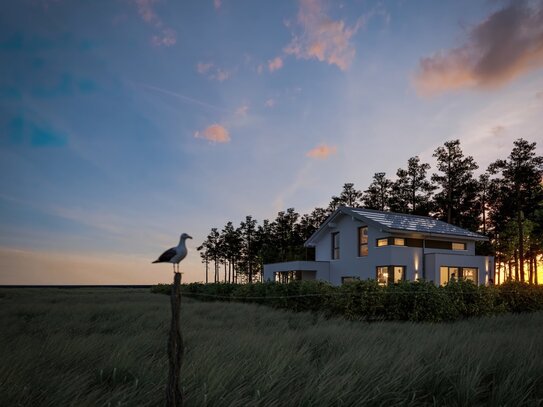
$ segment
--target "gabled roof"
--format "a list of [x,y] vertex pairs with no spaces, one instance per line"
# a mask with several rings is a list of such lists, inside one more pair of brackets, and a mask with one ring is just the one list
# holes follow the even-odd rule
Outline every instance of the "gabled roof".
[[429,236],[448,238],[460,238],[464,240],[470,240],[485,241],[489,239],[485,236],[430,217],[373,210],[362,208],[356,208],[340,207],[333,213],[328,218],[312,236],[306,241],[305,245],[311,246],[315,240],[328,225],[328,224],[340,214],[351,216],[370,226],[375,227],[385,232],[392,233],[409,233]]

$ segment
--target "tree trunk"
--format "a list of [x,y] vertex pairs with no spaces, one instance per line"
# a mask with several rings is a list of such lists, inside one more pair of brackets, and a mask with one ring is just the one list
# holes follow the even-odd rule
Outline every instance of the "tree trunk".
[[519,281],[519,272],[518,255],[518,250],[515,250],[514,255],[514,260],[515,276],[515,280],[518,281]]
[[537,252],[534,259],[534,273],[535,277],[534,281],[537,286],[538,284],[538,265]]
[[[518,230],[519,244],[519,262],[521,282],[525,282],[524,261],[524,245],[523,222],[523,216],[522,209],[518,208],[517,215]],[[517,197],[519,206],[520,208],[520,191]]]
[[206,284],[208,284],[208,263],[209,263],[207,258],[207,256],[205,260],[206,274]]
[[174,275],[174,280],[171,293],[171,311],[172,315],[168,346],[169,368],[169,372],[166,399],[166,407],[178,407],[183,405],[182,393],[180,389],[180,373],[184,349],[182,337],[180,329],[180,317],[181,295],[180,288],[181,274],[177,272]]

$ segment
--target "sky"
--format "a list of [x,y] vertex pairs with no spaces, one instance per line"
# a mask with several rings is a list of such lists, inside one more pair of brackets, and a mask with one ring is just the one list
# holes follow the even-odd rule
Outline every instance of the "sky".
[[391,177],[416,154],[436,168],[432,152],[447,140],[460,139],[464,152],[474,157],[483,172],[494,159],[506,158],[519,136],[538,144],[537,153],[543,155],[543,1],[369,1],[113,0],[17,0],[3,3],[0,21],[0,284],[150,284],[170,282],[172,272],[170,264],[150,264],[162,251],[177,244],[181,232],[190,233],[189,254],[182,263],[183,281],[203,281],[206,275],[196,248],[213,227],[222,228],[229,220],[237,224],[249,214],[259,220],[275,218],[278,211],[293,207],[302,214],[327,203],[348,181],[365,190],[375,172],[385,172]]

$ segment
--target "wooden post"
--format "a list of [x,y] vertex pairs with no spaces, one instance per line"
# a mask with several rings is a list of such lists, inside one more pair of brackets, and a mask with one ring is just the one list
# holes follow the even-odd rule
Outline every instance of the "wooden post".
[[167,389],[166,402],[167,407],[179,407],[183,405],[182,393],[180,389],[180,371],[184,349],[180,326],[180,316],[181,294],[180,290],[181,274],[175,271],[171,294],[171,310],[172,314],[168,345],[169,369],[169,373]]

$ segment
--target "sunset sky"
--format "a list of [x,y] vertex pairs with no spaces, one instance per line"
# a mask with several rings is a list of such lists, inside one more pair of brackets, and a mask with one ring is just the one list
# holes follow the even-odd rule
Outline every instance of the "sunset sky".
[[213,226],[221,228],[229,219],[237,225],[249,213],[260,221],[292,206],[302,214],[325,204],[348,181],[365,190],[375,172],[383,171],[392,177],[415,154],[435,168],[432,151],[447,140],[459,138],[466,153],[474,156],[483,171],[496,158],[506,158],[516,137],[538,142],[538,154],[543,154],[543,1],[365,1],[106,0],[19,0],[4,2],[0,22],[0,284],[147,284],[171,281],[171,265],[150,263],[164,250],[177,244],[181,232],[190,233],[189,255],[181,265],[185,281],[204,280],[204,269],[196,249]]

